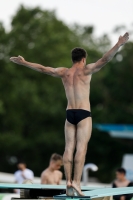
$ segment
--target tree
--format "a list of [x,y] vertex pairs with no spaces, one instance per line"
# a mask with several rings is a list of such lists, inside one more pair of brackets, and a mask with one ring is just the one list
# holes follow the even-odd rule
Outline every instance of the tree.
[[[57,19],[54,11],[43,11],[39,8],[27,9],[21,6],[17,13],[14,17],[12,23],[11,31],[6,34],[3,27],[1,29],[1,41],[4,38],[6,53],[5,57],[7,57],[6,63],[2,64],[1,75],[2,79],[0,85],[2,93],[1,104],[1,118],[0,135],[2,143],[0,147],[2,151],[1,157],[3,164],[0,170],[9,171],[9,166],[7,163],[10,157],[14,156],[18,158],[22,157],[27,160],[34,170],[35,174],[39,175],[42,169],[47,166],[51,153],[56,151],[62,154],[64,149],[64,134],[63,132],[64,128],[65,114],[64,110],[66,106],[66,102],[64,90],[60,80],[49,77],[50,76],[40,74],[24,67],[15,65],[10,62],[8,57],[19,54],[23,56],[31,62],[36,62],[55,67],[59,67],[63,64],[67,67],[71,65],[68,52],[76,45],[80,43],[74,32],[70,29],[61,21]],[[11,170],[14,170],[14,166]],[[42,163],[41,165],[37,163]]]

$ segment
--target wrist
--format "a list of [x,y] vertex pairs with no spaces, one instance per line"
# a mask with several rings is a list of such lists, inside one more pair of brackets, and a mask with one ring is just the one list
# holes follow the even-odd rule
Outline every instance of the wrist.
[[116,44],[118,48],[122,46],[123,44],[118,41]]
[[27,63],[26,59],[25,61],[24,59],[22,62],[22,65],[26,65]]

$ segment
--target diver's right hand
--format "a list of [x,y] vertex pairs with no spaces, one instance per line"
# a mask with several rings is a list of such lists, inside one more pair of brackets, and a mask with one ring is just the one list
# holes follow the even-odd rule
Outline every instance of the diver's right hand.
[[11,61],[13,62],[21,65],[22,64],[24,64],[25,60],[22,56],[19,55],[18,57],[11,57],[10,60]]

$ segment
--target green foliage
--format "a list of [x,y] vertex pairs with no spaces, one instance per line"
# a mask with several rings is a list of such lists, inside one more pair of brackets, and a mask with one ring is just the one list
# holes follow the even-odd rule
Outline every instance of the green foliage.
[[[93,110],[95,115],[94,116],[94,120],[99,123],[125,123],[129,124],[132,123],[132,105],[133,99],[132,92],[133,74],[131,73],[133,69],[133,60],[131,52],[133,49],[133,43],[129,42],[129,43],[124,46],[124,47],[115,57],[108,65],[108,67],[106,67],[100,72],[94,75],[93,76],[92,82],[91,99],[92,105],[94,108]],[[100,114],[102,111],[102,115]]]
[[[36,176],[39,176],[41,172],[48,164],[51,154],[55,152],[63,154],[64,148],[64,128],[66,103],[65,93],[60,79],[47,76],[24,67],[13,64],[9,61],[9,57],[13,56],[22,55],[26,60],[42,64],[47,66],[58,67],[62,66],[71,67],[70,50],[76,46],[81,46],[86,48],[88,55],[88,62],[94,62],[101,57],[103,52],[109,48],[110,44],[109,38],[105,35],[100,38],[96,39],[93,33],[93,26],[83,27],[76,25],[69,27],[63,22],[57,18],[55,11],[44,11],[39,8],[27,9],[21,6],[12,20],[10,32],[6,32],[2,24],[0,24],[0,87],[1,94],[0,97],[0,149],[1,153],[0,158],[1,162],[0,171],[13,172],[17,166],[10,161],[13,156],[25,159],[29,167],[34,171]],[[98,73],[93,75],[91,86],[91,103],[93,119],[93,123],[132,123],[133,107],[133,97],[132,93],[133,77],[133,59],[132,55],[133,47],[133,43],[129,42],[116,56],[108,65]],[[120,166],[123,153],[132,153],[132,142],[123,140],[110,138],[108,134],[100,132],[94,129],[88,147],[88,152],[86,158],[86,163],[93,162],[98,165],[99,170],[95,175],[102,181],[110,181],[113,177],[113,173],[116,167]]]
[[[11,156],[15,156],[18,158],[22,158],[28,161],[28,165],[35,171],[35,175],[40,175],[41,171],[48,165],[49,159],[51,154],[56,151],[61,154],[63,154],[64,148],[64,127],[66,102],[64,90],[60,79],[55,79],[46,75],[41,74],[21,66],[19,66],[9,62],[9,57],[16,55],[21,55],[29,61],[41,63],[47,66],[48,65],[54,67],[64,66],[69,67],[71,66],[70,53],[68,53],[74,46],[79,45],[80,47],[80,42],[76,34],[61,21],[57,19],[54,12],[43,11],[39,8],[35,8],[29,10],[21,6],[17,13],[12,20],[12,27],[10,32],[6,33],[1,24],[1,46],[5,51],[3,51],[4,56],[1,61],[1,82],[0,86],[2,93],[0,100],[0,119],[1,123],[0,130],[0,137],[3,145],[0,145],[0,148],[3,154],[1,154],[2,164],[0,170],[3,171],[14,171],[14,165],[9,170],[9,165],[8,161]],[[4,146],[6,141],[8,141],[5,147]]]

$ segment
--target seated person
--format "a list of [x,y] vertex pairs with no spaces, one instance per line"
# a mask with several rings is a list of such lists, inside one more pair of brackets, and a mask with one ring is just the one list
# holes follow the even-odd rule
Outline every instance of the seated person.
[[[128,180],[127,181],[126,174],[126,170],[123,168],[118,168],[116,171],[116,179],[113,183],[112,186],[113,188],[120,187],[129,187],[133,186],[133,183]],[[120,194],[122,195],[117,195],[113,196],[113,199],[116,200],[130,200],[133,196],[133,194]]]
[[41,177],[41,184],[60,184],[60,182],[62,179],[62,172],[59,170],[63,164],[63,160],[61,155],[55,153],[53,154],[52,155],[50,159],[49,166],[42,172]]

